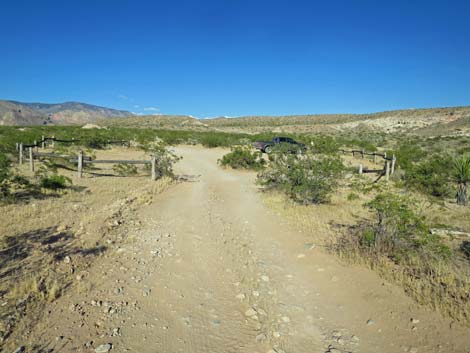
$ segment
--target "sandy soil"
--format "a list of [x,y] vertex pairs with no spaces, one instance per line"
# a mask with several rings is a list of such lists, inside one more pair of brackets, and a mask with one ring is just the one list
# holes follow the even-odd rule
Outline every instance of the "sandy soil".
[[110,250],[98,257],[83,280],[87,283],[86,292],[73,286],[60,298],[48,305],[41,320],[17,341],[18,347],[24,345],[27,351],[56,352],[135,352],[272,352],[470,352],[470,330],[418,306],[397,287],[386,283],[370,270],[342,265],[333,257],[324,253],[315,244],[318,236],[315,229],[301,233],[265,204],[254,182],[255,174],[222,169],[215,163],[225,151],[218,149],[211,150],[193,147],[177,147],[177,152],[184,157],[177,167],[177,173],[200,176],[196,182],[184,182],[171,187],[129,215],[139,228],[129,228],[126,241],[109,243]]

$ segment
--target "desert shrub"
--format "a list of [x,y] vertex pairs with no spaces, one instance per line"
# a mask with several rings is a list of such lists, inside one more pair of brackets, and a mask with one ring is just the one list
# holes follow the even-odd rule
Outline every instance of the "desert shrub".
[[419,163],[409,165],[403,177],[405,185],[423,193],[437,197],[445,197],[450,195],[452,191],[451,187],[449,185],[452,167],[452,160],[449,156],[442,155],[434,155],[427,159]]
[[319,135],[312,137],[309,145],[313,152],[318,153],[328,154],[332,154],[337,153],[340,147],[340,145],[336,140],[336,139],[330,136],[324,135]]
[[[154,142],[146,144],[141,147],[150,154],[155,156],[156,162],[156,175],[157,179],[163,177],[163,176],[174,177],[173,168],[174,164],[182,158],[171,151],[166,147],[165,143],[161,142]],[[150,164],[146,164],[145,169],[149,171],[151,167]]]
[[353,192],[352,192],[348,194],[347,199],[349,201],[351,201],[359,199],[359,195]]
[[205,134],[207,135],[203,135],[200,139],[200,141],[203,146],[211,148],[223,146],[227,146],[230,144],[229,143],[226,136],[219,134]]
[[404,258],[408,258],[424,251],[429,257],[440,259],[446,259],[450,257],[450,249],[442,243],[439,237],[430,233],[429,228],[425,221],[424,217],[418,215],[414,210],[416,206],[415,202],[408,198],[389,193],[384,193],[376,196],[373,200],[365,205],[375,213],[375,218],[371,223],[361,230],[361,234],[357,235],[361,238],[361,244],[373,248],[375,252],[383,254],[398,261]]
[[9,195],[10,191],[9,180],[11,176],[11,167],[9,158],[4,154],[0,152],[0,195],[2,199],[8,195]]
[[234,169],[248,169],[259,170],[263,168],[266,162],[262,157],[261,152],[255,151],[248,147],[235,146],[237,147],[233,147],[229,153],[224,155],[218,162],[221,166],[229,166]]
[[42,188],[53,190],[66,189],[72,183],[71,179],[65,176],[57,174],[53,174],[51,175],[44,175],[40,177],[39,184]]
[[462,251],[466,258],[470,260],[470,241],[466,241],[466,240],[462,242],[460,246],[460,250]]
[[417,144],[414,142],[409,140],[405,140],[400,142],[398,147],[393,152],[397,159],[397,166],[406,171],[410,170],[415,162],[419,162],[425,158],[427,153]]
[[120,176],[132,176],[138,174],[138,171],[136,166],[132,164],[124,163],[121,163],[113,165],[113,171]]
[[304,204],[328,202],[332,193],[338,185],[338,181],[342,174],[344,169],[341,159],[337,156],[315,155],[311,153],[301,155],[287,154],[273,154],[272,160],[268,168],[258,175],[258,183],[268,189],[277,189],[285,193],[294,200]]

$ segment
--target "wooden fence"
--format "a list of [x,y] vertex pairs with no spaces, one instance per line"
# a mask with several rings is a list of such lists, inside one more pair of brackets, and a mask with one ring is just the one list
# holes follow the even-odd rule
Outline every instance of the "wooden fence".
[[[151,180],[156,180],[157,175],[156,170],[156,158],[153,154],[149,160],[95,160],[90,157],[84,155],[83,151],[79,151],[78,155],[66,155],[48,152],[38,152],[39,147],[46,148],[48,140],[52,142],[51,147],[54,147],[54,143],[57,142],[74,143],[80,141],[75,139],[69,140],[59,140],[54,137],[50,138],[46,138],[43,136],[41,141],[30,144],[17,143],[16,146],[19,156],[19,164],[23,164],[25,152],[26,148],[28,151],[28,158],[31,172],[35,172],[35,164],[34,160],[41,157],[52,158],[59,158],[68,160],[70,162],[77,164],[77,174],[80,179],[83,175],[85,164],[101,164],[105,163],[114,164],[118,164],[122,163],[127,164],[151,164]],[[107,141],[111,143],[121,143],[124,141]]]

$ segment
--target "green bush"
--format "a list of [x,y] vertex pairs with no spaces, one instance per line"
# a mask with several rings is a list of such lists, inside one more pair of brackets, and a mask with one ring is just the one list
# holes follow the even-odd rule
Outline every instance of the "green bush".
[[399,147],[394,151],[394,153],[397,159],[397,166],[406,171],[410,170],[413,166],[413,164],[422,160],[426,157],[427,153],[418,145],[414,142],[410,140],[406,140],[399,143]]
[[10,191],[10,189],[9,180],[11,176],[11,172],[10,167],[11,169],[10,161],[6,155],[2,153],[0,153],[0,194],[2,199],[8,195],[9,195]]
[[223,166],[229,166],[234,169],[248,169],[259,170],[263,168],[266,162],[262,157],[262,153],[256,151],[252,151],[250,147],[244,147],[238,146],[231,149],[231,152],[223,156],[222,159],[218,159],[218,163]]
[[54,190],[64,189],[68,187],[72,182],[71,179],[65,176],[57,174],[53,174],[51,175],[47,175],[41,176],[40,181],[39,179],[39,184],[42,188]]
[[316,155],[310,153],[300,155],[286,154],[279,154],[273,155],[272,160],[268,168],[258,175],[258,183],[268,189],[277,189],[284,192],[295,201],[305,204],[310,204],[325,203],[329,201],[331,194],[336,188],[339,180],[344,170],[344,166],[339,156]]
[[452,190],[449,184],[452,167],[452,159],[445,155],[441,154],[431,156],[430,158],[419,163],[409,165],[403,177],[405,185],[423,193],[437,197],[446,197],[451,195]]
[[330,136],[324,135],[319,135],[312,137],[312,138],[310,142],[310,148],[311,148],[313,152],[318,153],[329,154],[333,154],[337,153],[340,147],[340,145],[336,140],[336,139]]
[[416,214],[413,210],[416,206],[414,201],[408,198],[389,193],[384,193],[378,195],[365,205],[375,213],[375,219],[362,233],[362,239],[361,244],[373,247],[376,252],[384,254],[398,261],[404,258],[408,258],[420,252],[426,251],[429,256],[441,259],[448,259],[451,254],[450,249],[442,243],[439,237],[430,233],[429,227],[426,223],[424,218]]
[[[176,162],[182,158],[171,152],[173,151],[168,150],[164,142],[157,142],[153,141],[153,142],[145,144],[143,147],[144,150],[150,154],[155,156],[156,162],[156,175],[157,179],[163,177],[163,176],[174,177],[173,167]],[[150,164],[146,164],[145,167],[150,172]]]

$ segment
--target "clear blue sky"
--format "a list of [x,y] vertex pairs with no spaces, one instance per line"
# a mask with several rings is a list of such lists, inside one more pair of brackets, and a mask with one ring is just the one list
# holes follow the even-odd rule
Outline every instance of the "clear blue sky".
[[463,105],[470,105],[470,1],[375,0],[371,1],[259,1],[255,0],[165,1],[82,0],[78,1],[17,0],[2,1],[0,23],[0,99],[47,102],[80,101],[143,113],[191,114],[200,117],[223,115],[236,116],[253,114],[354,113],[409,108]]

